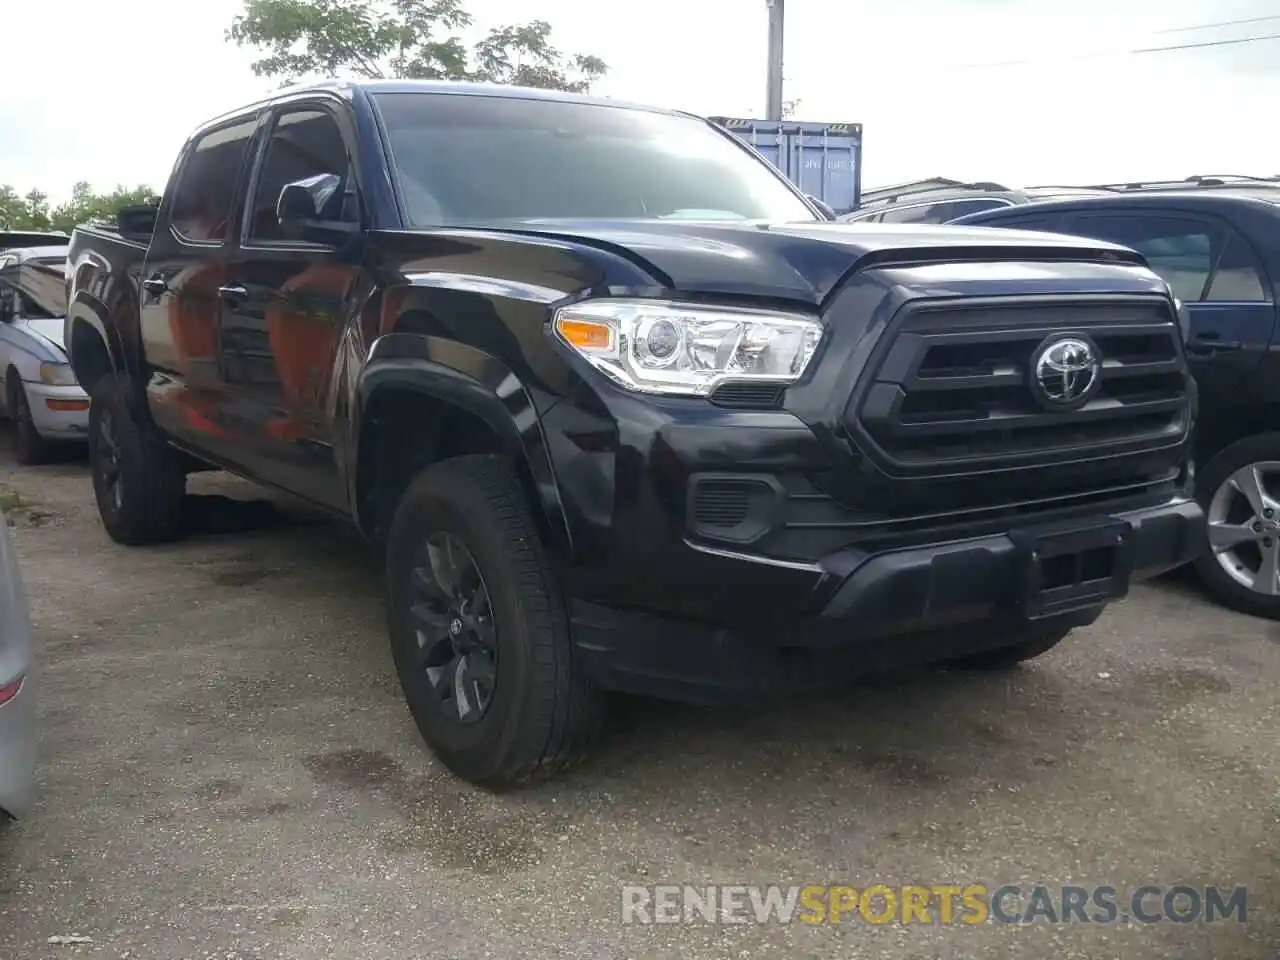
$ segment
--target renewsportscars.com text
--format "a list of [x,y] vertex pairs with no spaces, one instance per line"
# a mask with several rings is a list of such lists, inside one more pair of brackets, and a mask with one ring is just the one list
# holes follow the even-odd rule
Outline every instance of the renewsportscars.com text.
[[629,924],[764,923],[804,923],[814,925],[846,923],[939,925],[996,923],[1009,924],[1047,923],[1138,924],[1247,921],[1247,890],[1243,887],[1226,888],[1185,884],[1140,886],[1125,892],[1107,884],[1091,887],[1078,886],[958,884],[900,885],[874,884],[863,887],[812,884],[787,886],[711,885],[639,885],[622,887],[622,921]]

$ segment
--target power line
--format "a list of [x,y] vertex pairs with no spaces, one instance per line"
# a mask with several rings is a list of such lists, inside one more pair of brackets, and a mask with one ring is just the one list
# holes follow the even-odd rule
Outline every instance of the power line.
[[[1059,59],[1051,59],[1046,62],[1074,61],[1116,56],[1138,55],[1223,46],[1266,41],[1280,40],[1280,33],[1237,38],[1225,39],[1110,51],[1097,51]],[[971,69],[1031,65],[1045,60],[1015,60],[1010,61],[965,64],[959,65],[957,69]]]
[[1124,51],[1123,54],[1141,54],[1210,47],[1274,40],[1280,39],[1280,34],[1265,35],[1182,44],[1167,46],[1140,48]]
[[1206,24],[1162,29],[1150,32],[1154,34],[1162,34],[1188,32],[1211,29],[1228,26],[1245,25],[1280,20],[1280,14],[1275,15],[1217,22]]

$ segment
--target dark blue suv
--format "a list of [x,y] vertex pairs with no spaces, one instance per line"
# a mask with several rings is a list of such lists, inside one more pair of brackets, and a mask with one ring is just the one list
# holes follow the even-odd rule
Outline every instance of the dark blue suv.
[[1280,338],[1277,334],[1277,302],[1280,298],[1280,187],[1261,183],[1256,186],[1147,190],[1026,204],[966,215],[951,222],[1053,232],[1116,242],[1140,252],[1186,306],[1188,326],[1185,349],[1201,395],[1196,447],[1196,490],[1207,516],[1210,550],[1195,563],[1208,588],[1228,607],[1280,620]]

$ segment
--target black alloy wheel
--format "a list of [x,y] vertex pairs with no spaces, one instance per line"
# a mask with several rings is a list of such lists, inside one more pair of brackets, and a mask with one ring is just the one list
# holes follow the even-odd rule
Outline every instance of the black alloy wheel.
[[98,469],[94,471],[93,478],[98,487],[99,504],[108,504],[117,515],[123,506],[124,485],[121,467],[121,451],[115,436],[113,412],[105,409],[99,419],[96,437],[96,464]]
[[418,667],[424,671],[437,699],[437,707],[449,720],[469,726],[483,719],[492,701],[497,681],[498,647],[491,599],[475,559],[457,537],[445,532],[433,532],[416,555],[411,577],[412,603],[410,612],[418,644]]

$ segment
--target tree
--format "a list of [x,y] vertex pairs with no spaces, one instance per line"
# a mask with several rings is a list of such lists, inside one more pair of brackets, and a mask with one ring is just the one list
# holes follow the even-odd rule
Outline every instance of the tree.
[[150,187],[141,185],[130,188],[119,184],[109,193],[95,194],[88,182],[80,181],[73,186],[70,200],[54,208],[51,215],[51,221],[54,229],[69,233],[78,224],[90,222],[111,222],[122,208],[158,202],[158,197]]
[[110,193],[96,194],[89,183],[83,181],[74,184],[70,199],[50,209],[47,194],[34,189],[21,197],[10,185],[0,185],[0,229],[69,232],[81,223],[110,221],[122,207],[156,202],[157,198],[153,190],[146,186],[126,187],[120,184]]
[[512,84],[584,92],[608,70],[600,57],[564,54],[551,44],[551,26],[544,21],[496,28],[469,49],[458,33],[474,23],[461,0],[245,0],[243,12],[233,20],[226,37],[238,45],[258,49],[266,54],[252,65],[256,75],[293,81],[310,76],[330,77],[452,79]]
[[52,229],[47,195],[34,188],[24,195],[20,195],[9,185],[0,185],[0,229],[47,231]]

